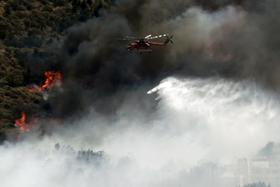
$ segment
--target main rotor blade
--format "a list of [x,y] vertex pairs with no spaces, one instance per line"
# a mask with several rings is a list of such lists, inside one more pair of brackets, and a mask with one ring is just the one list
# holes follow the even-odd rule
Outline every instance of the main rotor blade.
[[[131,36],[127,36],[119,40],[127,41],[134,40],[146,39],[147,40],[158,39],[164,37],[169,37],[169,34],[164,34],[153,36],[151,35],[153,34],[150,34],[144,37],[145,38]],[[173,36],[171,35],[170,37],[172,38]]]
[[126,36],[125,39],[137,39],[139,37],[130,36]]
[[137,40],[138,38],[139,37],[128,36],[125,37],[118,40],[125,41]]
[[146,36],[145,35],[145,39],[149,39],[152,35],[150,34]]
[[154,36],[152,37],[147,38],[149,39],[159,39],[157,38],[167,37],[169,35],[167,34],[163,34],[161,35]]

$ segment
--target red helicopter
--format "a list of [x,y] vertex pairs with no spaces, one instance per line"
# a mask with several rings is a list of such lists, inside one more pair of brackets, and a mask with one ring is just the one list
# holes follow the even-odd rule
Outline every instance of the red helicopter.
[[[169,43],[173,43],[173,39],[172,41],[173,36],[171,35],[170,37],[168,34],[164,34],[155,36],[153,36],[150,34],[145,37],[141,38],[134,37],[130,37],[128,36],[121,40],[129,41],[133,41],[132,42],[128,44],[127,49],[128,51],[132,51],[137,50],[137,52],[152,52],[152,46],[165,46]],[[165,37],[165,41],[161,42],[155,41],[156,40],[163,37]]]

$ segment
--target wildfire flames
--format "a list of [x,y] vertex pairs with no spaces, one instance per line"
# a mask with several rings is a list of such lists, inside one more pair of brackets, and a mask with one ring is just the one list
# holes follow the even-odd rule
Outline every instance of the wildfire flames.
[[27,116],[26,118],[26,114],[27,113],[23,112],[22,111],[21,116],[19,119],[15,120],[15,126],[19,128],[21,132],[28,132],[29,130],[28,126],[29,126],[26,122]]
[[60,85],[62,78],[62,76],[60,72],[47,71],[45,72],[44,73],[45,80],[44,82],[41,86],[37,86],[37,85],[30,87],[29,90],[31,92],[43,92],[52,88],[56,86]]
[[[49,71],[45,71],[44,74],[45,80],[43,84],[39,86],[35,85],[32,86],[28,88],[29,91],[35,93],[42,93],[48,90],[54,88],[52,87],[58,86],[61,84],[62,76],[60,72]],[[19,128],[21,133],[28,132],[32,126],[33,122],[34,119],[30,120],[28,124],[27,121],[27,117],[25,112],[23,112],[22,111],[21,116],[19,119],[15,120],[15,126]]]
[[52,88],[57,85],[61,82],[62,76],[60,72],[56,72],[48,71],[44,73],[45,79],[46,77],[44,84],[40,86],[40,90],[43,91],[47,90],[48,89]]

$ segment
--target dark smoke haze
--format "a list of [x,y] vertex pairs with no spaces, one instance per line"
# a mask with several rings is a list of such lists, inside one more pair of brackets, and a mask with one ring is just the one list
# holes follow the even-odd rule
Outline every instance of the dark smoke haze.
[[[56,52],[55,60],[45,64],[63,72],[63,82],[61,90],[51,92],[44,110],[54,119],[55,132],[39,138],[32,136],[18,144],[6,144],[0,147],[1,162],[0,173],[1,181],[4,187],[63,186],[96,186],[100,187],[121,186],[163,186],[230,187],[243,186],[246,176],[236,170],[235,159],[242,157],[252,158],[268,141],[279,142],[279,124],[280,108],[278,92],[280,85],[279,49],[280,45],[280,22],[278,18],[280,9],[280,1],[276,0],[196,0],[116,0],[114,6],[109,10],[101,12],[99,17],[75,25],[67,30],[65,37],[53,44],[50,48]],[[126,51],[126,43],[118,40],[125,36],[144,36],[150,34],[156,35],[167,33],[174,35],[174,43],[146,54],[132,53]],[[104,151],[104,163],[97,166],[76,158],[77,150],[88,149]],[[41,120],[42,124],[47,128],[52,126],[52,120]],[[62,145],[61,149],[54,147],[58,142]],[[278,175],[274,183],[279,185]],[[276,165],[272,171],[280,170]],[[260,178],[268,177],[265,172]],[[38,73],[34,67],[31,73]]]
[[[169,75],[174,75],[187,77],[191,76],[202,77],[219,76],[234,79],[250,79],[258,82],[272,89],[278,90],[280,85],[279,78],[280,69],[279,62],[279,55],[280,40],[278,19],[280,2],[275,0],[266,0],[261,2],[251,1],[230,1],[226,0],[209,1],[175,0],[177,1],[161,0],[146,1],[142,0],[119,0],[111,10],[102,12],[101,16],[74,26],[68,30],[66,36],[61,44],[56,64],[61,67],[64,77],[64,92],[50,101],[51,109],[54,115],[62,117],[85,112],[92,104],[101,112],[105,113],[115,111],[128,91],[142,86],[145,92],[163,78]],[[144,36],[148,34],[160,34],[169,33],[174,35],[175,44],[162,49],[155,49],[153,53],[147,54],[128,53],[125,49],[127,43],[117,40],[125,36]]]

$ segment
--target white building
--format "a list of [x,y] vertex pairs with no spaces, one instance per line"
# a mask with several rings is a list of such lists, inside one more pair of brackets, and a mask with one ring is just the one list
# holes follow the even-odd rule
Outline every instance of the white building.
[[236,176],[238,183],[239,186],[245,186],[248,184],[263,182],[267,184],[270,184],[271,187],[279,187],[280,185],[280,144],[269,143],[265,148],[261,150],[259,154],[255,158],[249,159],[240,159],[237,161],[236,172]]

